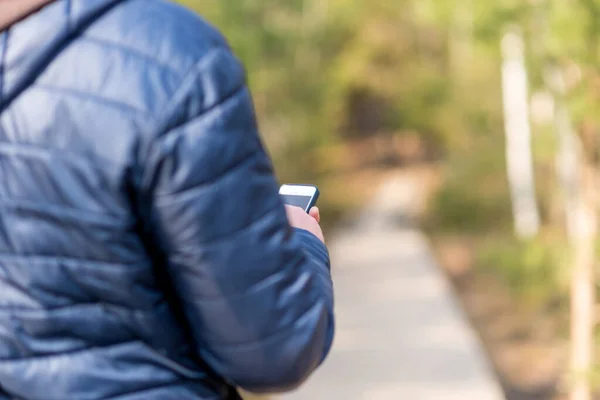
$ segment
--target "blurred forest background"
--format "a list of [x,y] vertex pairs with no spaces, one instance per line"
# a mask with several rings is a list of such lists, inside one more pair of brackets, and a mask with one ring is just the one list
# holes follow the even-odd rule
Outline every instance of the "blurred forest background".
[[[595,328],[600,315],[591,295],[599,290],[593,279],[598,248],[594,230],[569,223],[572,214],[595,224],[600,102],[600,0],[234,0],[205,1],[181,0],[220,28],[246,66],[262,132],[282,182],[310,182],[319,185],[323,194],[320,203],[326,226],[330,228],[361,206],[386,171],[396,168],[430,168],[436,171],[436,185],[422,222],[483,337],[508,388],[543,400],[571,390],[573,399],[583,399],[599,380],[592,358],[600,338]],[[526,105],[535,185],[535,207],[539,222],[515,234],[514,194],[507,169],[506,88],[503,71],[512,48],[522,47],[528,92]]]

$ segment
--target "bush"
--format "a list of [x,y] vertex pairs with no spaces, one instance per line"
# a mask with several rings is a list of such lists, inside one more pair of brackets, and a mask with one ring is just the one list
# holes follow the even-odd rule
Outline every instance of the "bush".
[[503,279],[514,293],[529,304],[538,305],[549,304],[555,300],[566,301],[568,290],[568,276],[564,267],[568,258],[567,248],[552,235],[543,235],[535,240],[523,242],[508,236],[496,236],[488,238],[478,251],[476,265],[480,268],[490,270]]
[[504,162],[502,152],[496,150],[500,144],[498,138],[489,136],[478,140],[471,146],[471,150],[449,160],[445,167],[445,175],[442,186],[434,197],[430,206],[430,214],[426,224],[428,229],[438,232],[467,233],[506,232],[512,228],[512,218],[509,191],[506,180]]

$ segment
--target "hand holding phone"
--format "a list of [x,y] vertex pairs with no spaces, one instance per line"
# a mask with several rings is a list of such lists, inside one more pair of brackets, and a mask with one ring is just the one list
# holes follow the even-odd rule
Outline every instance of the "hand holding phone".
[[291,226],[297,228],[302,229],[311,233],[324,243],[325,242],[323,233],[321,228],[316,218],[311,215],[307,214],[304,210],[298,207],[294,206],[286,205],[286,211],[289,222]]
[[319,191],[315,186],[307,185],[283,185],[279,191],[286,204],[286,212],[291,226],[305,230],[313,234],[323,242],[325,242],[323,233],[319,223],[320,218],[319,211],[314,206],[319,195]]

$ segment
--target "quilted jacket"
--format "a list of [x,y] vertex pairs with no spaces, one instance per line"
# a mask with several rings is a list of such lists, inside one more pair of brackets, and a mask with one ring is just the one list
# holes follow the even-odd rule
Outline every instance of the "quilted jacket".
[[312,234],[289,226],[270,162],[258,133],[244,70],[221,35],[204,20],[183,8],[163,0],[57,0],[0,32],[0,399],[45,400],[188,400],[228,398],[234,386],[257,392],[285,392],[299,386],[323,361],[331,345],[334,331],[333,293],[327,248]]

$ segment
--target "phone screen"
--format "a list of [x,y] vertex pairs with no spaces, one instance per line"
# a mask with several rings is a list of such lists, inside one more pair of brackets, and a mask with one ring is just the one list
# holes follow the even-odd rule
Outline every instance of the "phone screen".
[[291,195],[285,194],[287,195],[282,195],[282,196],[284,203],[290,205],[300,207],[305,210],[306,210],[313,196]]

